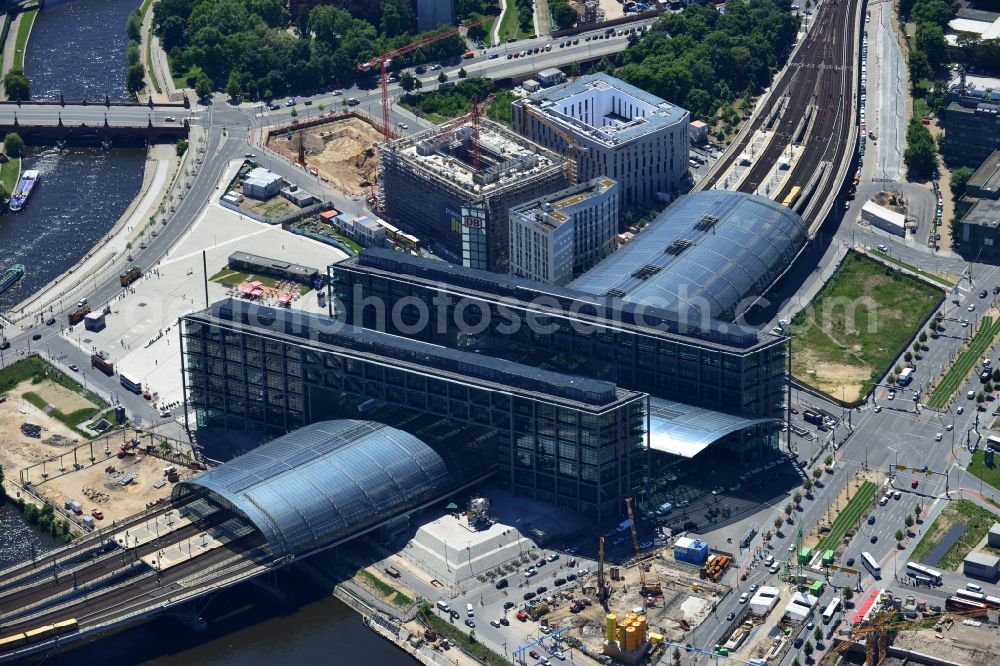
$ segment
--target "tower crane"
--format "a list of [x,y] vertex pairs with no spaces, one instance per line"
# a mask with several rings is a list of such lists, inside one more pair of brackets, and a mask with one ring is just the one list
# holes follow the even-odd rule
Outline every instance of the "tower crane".
[[577,155],[585,151],[586,147],[580,145],[569,132],[565,130],[549,118],[538,112],[537,108],[528,101],[522,107],[524,111],[521,116],[521,136],[528,136],[527,131],[528,116],[530,115],[557,134],[567,144],[566,155],[566,178],[568,187],[577,184],[578,171]]
[[639,574],[642,594],[662,594],[662,588],[658,582],[654,584],[647,582],[644,565],[641,559],[641,552],[640,543],[638,537],[636,523],[632,506],[632,498],[625,498],[628,517],[630,522],[631,535],[635,553],[635,559]]
[[474,167],[477,171],[479,168],[479,119],[482,113],[490,107],[495,99],[495,93],[490,93],[482,103],[479,103],[477,98],[473,98],[471,112],[453,120],[449,128],[440,134],[434,144],[435,150],[445,143],[449,138],[471,118],[473,130],[472,143]]
[[398,48],[378,56],[357,65],[357,70],[366,72],[375,67],[380,67],[381,105],[384,142],[389,143],[390,137],[388,91],[388,84],[387,69],[393,59],[412,52],[421,48],[458,34],[463,29],[472,28],[494,18],[492,16],[488,16],[434,35]]

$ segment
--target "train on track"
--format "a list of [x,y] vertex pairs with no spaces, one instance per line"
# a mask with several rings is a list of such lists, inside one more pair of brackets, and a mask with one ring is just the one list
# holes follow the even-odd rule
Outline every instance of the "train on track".
[[52,638],[77,632],[79,628],[77,619],[71,619],[39,627],[20,633],[7,636],[0,638],[0,654],[22,647],[45,641]]

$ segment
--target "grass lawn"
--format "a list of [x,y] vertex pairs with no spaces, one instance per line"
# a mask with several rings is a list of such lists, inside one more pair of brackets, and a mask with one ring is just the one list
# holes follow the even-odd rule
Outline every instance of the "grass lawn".
[[851,401],[865,396],[888,364],[906,348],[921,322],[944,298],[943,291],[901,273],[854,251],[848,253],[841,265],[810,305],[794,317],[791,327],[793,340],[792,370],[795,377],[836,397]]
[[[179,88],[193,88],[198,77],[204,72],[198,65],[194,65],[188,70],[184,72],[175,73],[173,77],[175,86]],[[175,72],[175,70],[172,63],[170,64],[171,72]]]
[[953,394],[964,381],[974,366],[983,356],[985,351],[992,346],[992,342],[1000,332],[1000,321],[993,322],[992,317],[984,316],[977,332],[970,343],[968,349],[961,354],[935,388],[928,402],[929,407],[940,408],[945,406]]
[[986,535],[993,523],[997,521],[998,516],[970,501],[962,499],[949,503],[925,532],[924,536],[913,551],[912,560],[922,561],[954,524],[961,523],[966,524],[966,530],[956,543],[947,552],[936,565],[943,569],[954,571],[960,567],[965,557]]
[[518,20],[518,13],[515,2],[512,0],[507,3],[505,12],[500,19],[501,23],[499,28],[498,37],[501,43],[505,42],[509,38],[521,39],[529,37],[530,33],[527,33],[520,30]]
[[988,467],[984,461],[984,450],[981,449],[974,452],[972,459],[967,469],[969,473],[981,479],[987,484],[996,489],[1000,489],[1000,466]]
[[[69,413],[64,413],[56,407],[47,412],[51,416],[73,430],[89,438],[93,435],[80,428],[83,424],[88,423],[92,420],[98,420],[93,418],[101,412],[100,407],[93,407],[79,409]],[[44,411],[49,403],[37,393],[31,391],[27,391],[21,395],[28,402],[39,409]]]
[[257,276],[227,269],[223,269],[208,279],[228,287],[233,287],[248,281],[255,280],[260,282],[267,287],[273,287],[276,283],[276,279],[268,276]]
[[6,162],[0,165],[0,181],[8,194],[9,195],[13,192],[19,178],[21,162],[20,158],[11,158]]
[[949,288],[954,287],[957,282],[957,279],[947,277],[928,272],[916,266],[900,260],[878,250],[873,250],[872,254],[877,255],[883,260],[910,271]]
[[828,550],[837,550],[841,543],[843,536],[856,525],[858,521],[865,512],[870,509],[878,486],[874,482],[866,481],[861,486],[843,511],[839,513],[832,526],[830,532],[817,544],[816,551],[821,552]]
[[0,373],[0,394],[7,393],[23,381],[30,379],[33,384],[38,384],[47,379],[56,383],[80,395],[89,401],[103,408],[109,406],[104,400],[92,392],[84,390],[83,386],[73,379],[55,368],[38,356],[31,356],[7,365]]
[[37,14],[37,9],[30,9],[23,12],[16,37],[14,59],[11,68],[19,68],[23,69],[24,54],[29,35],[34,21]]
[[470,634],[438,616],[429,605],[425,604],[418,615],[418,619],[436,632],[446,637],[451,642],[459,646],[465,652],[476,658],[482,663],[492,666],[506,666],[512,663],[469,636]]
[[373,588],[388,601],[402,608],[406,608],[413,604],[412,599],[365,569],[358,569],[359,576],[367,586]]

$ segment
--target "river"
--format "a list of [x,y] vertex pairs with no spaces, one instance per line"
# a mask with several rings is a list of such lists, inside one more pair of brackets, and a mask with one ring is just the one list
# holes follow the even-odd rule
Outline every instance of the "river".
[[[413,666],[414,660],[366,628],[357,614],[298,573],[279,573],[279,586],[292,597],[288,605],[275,605],[247,584],[214,597],[203,614],[210,620],[208,630],[198,633],[175,619],[161,618],[129,630],[115,640],[104,640],[46,660],[47,664],[99,663],[105,666],[144,664],[160,666],[186,666],[193,663],[208,666],[270,666],[279,662],[302,665],[327,663],[338,654],[364,656],[343,658],[343,663],[363,663],[375,666]],[[21,213],[0,215],[0,271],[15,262],[27,265],[27,276],[0,298],[0,311],[10,308],[69,268],[109,231],[142,187],[143,150],[70,148],[61,152],[53,148],[33,147],[22,168],[38,169],[43,177]],[[25,59],[25,69],[31,81],[32,98],[41,100],[76,99],[127,101],[125,82],[126,19],[139,0],[47,0],[33,27]],[[56,544],[24,524],[17,511],[7,506],[0,507],[0,569],[31,557],[31,553],[49,550]]]

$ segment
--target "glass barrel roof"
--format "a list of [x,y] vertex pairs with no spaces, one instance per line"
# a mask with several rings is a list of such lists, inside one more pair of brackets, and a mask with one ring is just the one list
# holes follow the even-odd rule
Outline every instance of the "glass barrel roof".
[[680,456],[686,458],[692,458],[716,441],[729,434],[762,423],[774,420],[767,418],[748,418],[724,413],[683,403],[650,397],[649,404],[649,441],[651,449]]
[[742,299],[761,293],[784,271],[806,240],[806,226],[801,217],[786,207],[765,197],[734,192],[711,190],[681,197],[627,244],[567,286],[594,295],[613,295],[635,304],[663,308],[694,319],[714,319],[733,316],[735,307]]
[[312,424],[276,439],[178,485],[174,491],[203,489],[214,492],[241,512],[263,533],[276,557],[296,554],[347,536],[407,508],[432,499],[434,495],[449,486],[453,477],[441,456],[415,436],[383,424],[357,420],[336,420]]

